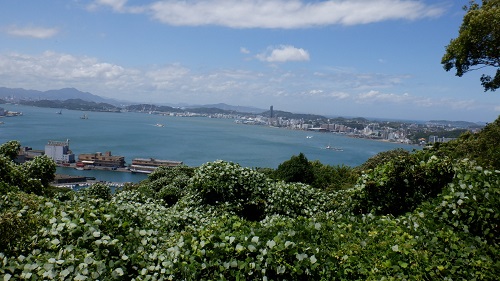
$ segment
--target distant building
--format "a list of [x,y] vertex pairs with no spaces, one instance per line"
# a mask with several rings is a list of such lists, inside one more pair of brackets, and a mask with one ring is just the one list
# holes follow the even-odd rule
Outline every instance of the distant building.
[[273,106],[271,104],[270,109],[270,118],[274,118]]
[[429,137],[429,143],[435,143],[437,142],[444,143],[448,142],[452,140],[454,140],[457,138],[451,138],[441,137],[441,138],[437,136],[433,135],[432,135],[430,136]]
[[49,141],[45,147],[45,155],[52,159],[57,163],[74,163],[75,161],[75,156],[71,151],[69,148],[69,140],[65,140],[67,141]]
[[90,154],[80,154],[78,157],[79,162],[84,163],[82,164],[88,165],[108,167],[125,167],[125,160],[124,156],[112,156],[111,152],[109,151],[108,151],[103,154],[100,152],[98,152]]
[[30,147],[21,147],[20,151],[19,151],[18,155],[14,161],[17,163],[24,163],[24,162],[33,160],[35,157],[44,155],[46,151],[42,150],[34,150]]

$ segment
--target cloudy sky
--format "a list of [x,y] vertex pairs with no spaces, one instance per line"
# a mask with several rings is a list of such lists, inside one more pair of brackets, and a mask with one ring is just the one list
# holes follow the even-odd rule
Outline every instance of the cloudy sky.
[[493,73],[492,69],[483,69],[458,77],[442,68],[440,62],[449,41],[457,36],[464,13],[462,8],[469,0],[202,0],[43,0],[0,1],[0,86],[5,87],[44,90],[72,87],[104,97],[135,102],[162,104],[200,104],[223,103],[267,109],[271,105],[278,110],[334,116],[354,116],[427,120],[442,119],[492,122],[500,113],[500,92],[484,93],[479,80],[481,73]]

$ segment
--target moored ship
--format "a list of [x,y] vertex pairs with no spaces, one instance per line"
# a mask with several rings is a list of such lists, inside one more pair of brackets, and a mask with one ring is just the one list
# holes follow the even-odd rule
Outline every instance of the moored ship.
[[161,167],[173,167],[178,166],[183,164],[183,162],[181,161],[164,160],[152,158],[136,158],[132,160],[132,164],[130,166],[130,170],[131,172],[142,173],[152,173],[156,168]]

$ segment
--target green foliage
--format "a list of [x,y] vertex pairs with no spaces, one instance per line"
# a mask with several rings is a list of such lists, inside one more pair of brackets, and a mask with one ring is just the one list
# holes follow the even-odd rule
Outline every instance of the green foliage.
[[332,166],[328,165],[324,165],[316,160],[311,163],[314,176],[314,180],[311,184],[312,187],[328,190],[337,190],[341,189],[350,188],[356,183],[358,176],[354,169],[348,166],[342,165]]
[[430,151],[438,155],[444,155],[456,159],[470,159],[476,161],[478,165],[488,168],[495,169],[500,169],[500,141],[500,116],[494,121],[486,126],[478,133],[467,133],[463,135],[458,139],[447,143],[436,144]]
[[448,71],[455,67],[457,77],[461,77],[464,74],[472,70],[477,69],[477,66],[486,66],[496,68],[496,73],[494,77],[483,74],[481,78],[481,83],[486,91],[494,91],[500,87],[500,56],[500,51],[498,47],[500,46],[500,0],[482,0],[482,6],[474,1],[471,1],[460,28],[458,37],[452,40],[446,48],[446,52],[442,59],[442,63],[445,70]]
[[43,186],[48,186],[50,182],[54,180],[56,169],[56,165],[54,161],[48,157],[44,155],[45,156],[36,156],[33,160],[23,163],[22,167],[26,175],[30,178],[39,180]]
[[156,198],[161,199],[169,206],[173,205],[178,202],[178,201],[181,197],[183,194],[183,190],[178,186],[174,184],[165,184],[158,193],[156,197]]
[[21,165],[16,165],[10,158],[0,155],[0,194],[5,194],[6,192],[18,189],[28,193],[32,193],[40,195],[44,193],[45,189],[54,178],[56,169],[55,163],[50,159],[45,156],[38,156],[34,158],[34,160],[24,163]]
[[436,201],[433,210],[433,215],[438,219],[454,228],[455,231],[463,231],[482,238],[490,243],[495,244],[500,243],[500,171],[497,170],[493,171],[486,170],[479,166],[475,166],[472,162],[465,160],[455,166],[455,180],[444,191],[442,197]]
[[90,186],[84,189],[83,190],[82,192],[86,195],[99,199],[110,200],[112,196],[110,187],[108,185],[101,183],[95,183]]
[[303,153],[301,153],[297,156],[292,156],[290,160],[285,161],[279,165],[276,171],[276,178],[280,180],[287,182],[298,182],[302,183],[309,184],[313,183],[314,179],[313,167]]
[[33,195],[26,194],[21,192],[14,192],[3,195],[0,195],[0,252],[7,254],[18,255],[31,247],[31,237],[42,227],[46,224],[46,220],[40,213],[40,205],[42,200]]
[[223,204],[229,208],[229,210],[236,212],[247,218],[259,218],[262,202],[262,192],[267,188],[267,179],[261,174],[250,168],[244,168],[235,163],[218,160],[214,162],[204,164],[197,168],[190,182],[190,187],[194,193],[198,194],[206,204],[215,205]]
[[174,205],[184,193],[185,190],[189,183],[190,178],[194,175],[194,168],[183,165],[174,167],[160,167],[148,176],[147,185],[154,195],[153,196],[158,199],[163,199],[167,205]]
[[20,142],[16,141],[8,141],[0,146],[0,155],[2,155],[13,161],[17,157],[20,150],[21,145]]
[[360,166],[356,167],[356,171],[360,172],[371,170],[376,168],[377,166],[385,164],[390,161],[401,157],[405,158],[409,156],[410,152],[407,150],[401,148],[398,148],[390,150],[382,152],[381,152],[370,158]]
[[370,212],[374,212],[378,214],[391,214],[396,216],[415,209],[424,201],[433,198],[440,193],[447,183],[451,182],[453,175],[452,167],[450,161],[446,159],[439,159],[435,156],[428,157],[424,152],[419,152],[406,156],[399,156],[384,164],[379,165],[374,169],[362,175],[359,182],[361,189],[357,195],[359,198],[358,204],[353,207],[364,213]]
[[319,212],[323,212],[327,211],[329,206],[327,203],[329,202],[330,198],[328,194],[318,189],[302,183],[294,183],[276,182],[271,185],[266,195],[266,214],[270,216],[273,215],[279,215],[288,216],[294,218],[300,216],[311,216]]
[[[67,192],[65,201],[18,192],[0,195],[0,280],[28,279],[35,280],[265,280],[496,280],[500,272],[499,222],[500,172],[487,170],[467,160],[451,161],[431,151],[420,151],[381,163],[366,171],[359,184],[351,188],[327,190],[300,183],[273,182],[257,171],[224,161],[207,163],[193,170],[192,177],[182,172],[173,176],[173,170],[160,171],[135,187],[129,187],[108,197],[102,186],[94,186],[83,192]],[[343,167],[326,167],[327,174]],[[170,196],[178,198],[166,204],[164,199]],[[385,215],[384,209],[397,210],[391,215]],[[319,163],[312,163],[317,168],[323,168]],[[400,205],[408,209],[405,213]]]

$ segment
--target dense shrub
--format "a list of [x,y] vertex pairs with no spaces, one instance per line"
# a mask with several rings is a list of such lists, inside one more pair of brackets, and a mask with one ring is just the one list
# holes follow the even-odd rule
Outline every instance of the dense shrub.
[[324,192],[305,184],[299,183],[294,183],[276,182],[271,185],[268,192],[266,194],[266,215],[279,215],[288,216],[294,218],[300,216],[312,216],[317,213],[327,211],[327,207],[326,203],[330,200],[329,196]]
[[37,233],[39,229],[45,225],[47,221],[46,217],[41,214],[40,204],[43,204],[43,199],[36,196],[20,192],[12,192],[0,196],[0,252],[7,254],[18,255],[23,253],[32,246],[31,241],[32,236]]
[[356,194],[358,201],[354,207],[363,213],[367,213],[372,211],[378,214],[391,214],[397,216],[409,211],[413,210],[417,207],[424,201],[435,197],[453,178],[453,171],[450,161],[446,159],[439,159],[435,156],[428,157],[424,152],[418,152],[413,154],[405,156],[399,156],[384,164],[379,165],[361,176],[359,183],[361,187],[360,192]]
[[314,186],[312,187],[328,190],[337,190],[341,189],[350,188],[355,184],[359,175],[354,169],[348,166],[342,165],[331,166],[329,165],[324,165],[318,161],[312,161],[311,164],[313,169],[314,179],[310,186]]
[[445,155],[448,157],[455,159],[470,159],[476,161],[477,164],[485,168],[500,170],[500,115],[495,121],[487,125],[479,133],[465,133],[456,140],[451,141],[447,143],[438,143],[430,150],[437,155]]
[[222,204],[231,210],[241,214],[245,217],[258,217],[263,207],[263,193],[266,189],[268,184],[267,179],[261,174],[250,168],[244,168],[235,163],[218,160],[217,161],[204,164],[197,168],[190,182],[190,187],[194,193],[199,194],[204,202],[211,205],[217,205]]
[[83,188],[83,193],[94,198],[102,199],[106,200],[110,200],[112,196],[111,192],[111,188],[107,185],[102,183],[95,183],[90,186],[84,189]]
[[372,170],[376,168],[377,166],[385,164],[390,161],[401,157],[405,158],[409,156],[410,152],[409,151],[402,148],[397,148],[390,150],[381,152],[370,158],[361,165],[355,168],[355,170],[359,172],[357,173],[361,173],[364,171]]

